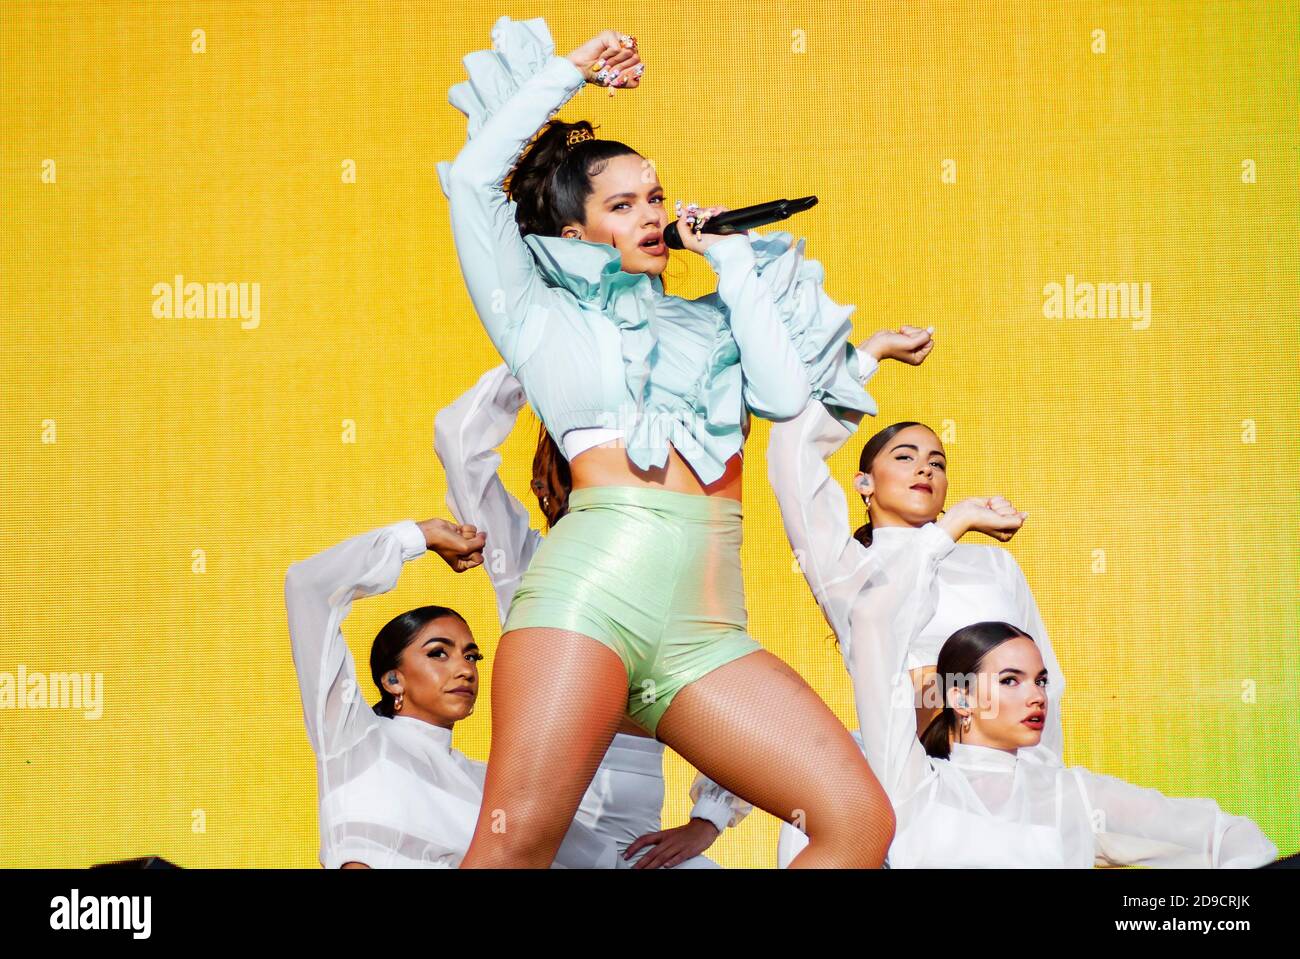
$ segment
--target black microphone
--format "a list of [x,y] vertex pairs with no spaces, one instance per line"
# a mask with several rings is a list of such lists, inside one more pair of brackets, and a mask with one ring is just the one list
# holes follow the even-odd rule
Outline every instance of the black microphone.
[[[817,196],[807,196],[792,200],[782,199],[719,213],[706,220],[702,228],[701,233],[726,235],[746,232],[757,227],[780,221],[814,206],[818,201]],[[665,227],[663,235],[666,246],[672,249],[684,249],[679,232],[677,220]]]

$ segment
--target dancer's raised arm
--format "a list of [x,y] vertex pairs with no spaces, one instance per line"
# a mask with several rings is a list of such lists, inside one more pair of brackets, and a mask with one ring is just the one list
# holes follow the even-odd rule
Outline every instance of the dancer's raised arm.
[[767,455],[769,477],[781,511],[783,523],[801,569],[836,636],[852,680],[863,748],[871,767],[895,805],[907,798],[928,773],[928,762],[916,734],[912,691],[903,667],[909,642],[934,612],[934,570],[956,543],[950,534],[935,523],[928,523],[913,537],[865,547],[851,535],[845,494],[824,463],[852,434],[817,401],[812,401],[797,418],[773,424]]
[[1012,586],[1013,599],[1020,612],[1017,624],[1034,638],[1049,674],[1052,692],[1040,742],[1025,752],[1041,756],[1046,761],[1054,761],[1060,763],[1064,762],[1063,739],[1062,706],[1066,683],[1066,677],[1056,656],[1033,593],[1020,567],[1010,553],[1005,553],[1005,560],[1009,567],[1008,573]]
[[[846,497],[824,462],[847,442],[853,432],[832,416],[823,402],[812,399],[796,417],[773,424],[767,452],[768,476],[781,510],[781,518],[796,559],[818,603],[844,649],[848,646],[850,613],[865,580],[871,573],[866,549],[852,536]],[[879,368],[873,357],[863,351],[860,355],[869,362],[863,383]],[[850,414],[855,426],[861,414]]]
[[435,419],[434,446],[447,478],[447,506],[461,523],[470,525],[487,535],[484,564],[496,595],[500,622],[504,622],[519,581],[542,542],[542,533],[531,527],[528,509],[506,489],[498,474],[502,459],[497,449],[509,435],[525,402],[523,388],[504,364],[486,372],[471,389],[438,413]]
[[394,587],[404,563],[422,556],[427,550],[426,537],[417,522],[406,520],[352,537],[316,555],[289,565],[285,580],[285,598],[292,651],[302,697],[305,722],[312,747],[320,757],[339,754],[362,738],[379,719],[365,700],[357,680],[353,658],[340,627],[356,598],[386,593]]

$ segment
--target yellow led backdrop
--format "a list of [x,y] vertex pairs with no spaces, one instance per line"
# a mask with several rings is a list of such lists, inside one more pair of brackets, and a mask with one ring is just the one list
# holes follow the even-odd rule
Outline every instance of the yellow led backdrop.
[[[155,852],[186,866],[313,866],[317,850],[314,771],[289,650],[281,588],[288,563],[397,519],[445,515],[444,484],[430,445],[434,415],[499,360],[468,305],[434,168],[464,143],[464,119],[445,99],[498,16],[545,16],[563,54],[605,27],[637,34],[648,71],[638,91],[583,90],[563,109],[651,156],[672,201],[732,206],[815,193],[821,204],[787,224],[825,266],[832,297],[856,304],[855,334],[907,323],[936,326],[937,349],[919,370],[891,364],[870,385],[882,413],[868,430],[905,418],[927,422],[945,438],[956,498],[1002,492],[1030,517],[1009,547],[1025,571],[1068,675],[1067,760],[1180,796],[1207,796],[1257,821],[1286,854],[1299,845],[1296,747],[1297,589],[1297,11],[1296,4],[695,3],[7,4],[0,38],[3,119],[4,501],[0,673],[86,672],[103,680],[98,709],[0,708],[2,865],[66,867]],[[744,554],[752,633],[801,671],[851,726],[851,691],[829,633],[791,559],[763,468],[766,423],[749,440]],[[482,571],[456,577],[430,556],[408,566],[394,593],[358,602],[344,627],[368,687],[368,643],[391,615],[430,602],[457,606],[492,656],[498,627]],[[154,287],[182,281],[245,284],[244,317],[158,318]],[[772,866],[777,821],[758,811],[709,850],[725,866]],[[537,421],[528,413],[504,450],[507,485],[525,496]],[[676,294],[702,295],[715,279],[704,260],[678,252],[667,273]],[[690,770],[669,756],[665,826],[685,821]],[[487,758],[491,699],[454,736],[468,756]],[[848,484],[865,430],[830,465]],[[1087,309],[1086,284],[1114,285]]]

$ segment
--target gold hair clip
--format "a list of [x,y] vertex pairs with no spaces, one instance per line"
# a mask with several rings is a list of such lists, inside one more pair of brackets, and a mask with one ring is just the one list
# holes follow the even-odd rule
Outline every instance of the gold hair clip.
[[578,143],[587,140],[592,140],[597,139],[591,131],[585,128],[570,131],[567,138],[567,146],[571,148]]

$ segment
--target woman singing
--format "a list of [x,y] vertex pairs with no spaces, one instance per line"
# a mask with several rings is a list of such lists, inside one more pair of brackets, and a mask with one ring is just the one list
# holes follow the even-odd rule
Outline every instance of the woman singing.
[[453,88],[449,100],[469,117],[469,140],[454,162],[438,165],[461,267],[478,316],[545,427],[538,472],[553,526],[525,573],[511,603],[494,669],[492,745],[482,813],[463,866],[547,866],[624,714],[723,787],[784,820],[804,815],[811,841],[794,866],[880,866],[890,840],[894,820],[886,797],[848,732],[799,675],[748,636],[740,562],[742,447],[750,411],[769,419],[796,415],[811,397],[858,412],[875,412],[862,387],[846,309],[821,290],[822,270],[783,234],[712,236],[684,229],[683,243],[718,271],[718,293],[692,301],[665,294],[660,276],[666,264],[664,193],[651,163],[623,143],[595,138],[590,123],[547,122],[588,80],[634,89],[639,83],[640,59],[633,39],[606,30],[565,57],[557,56],[544,20],[515,22],[503,16],[493,29],[494,49],[465,57],[470,80]]

